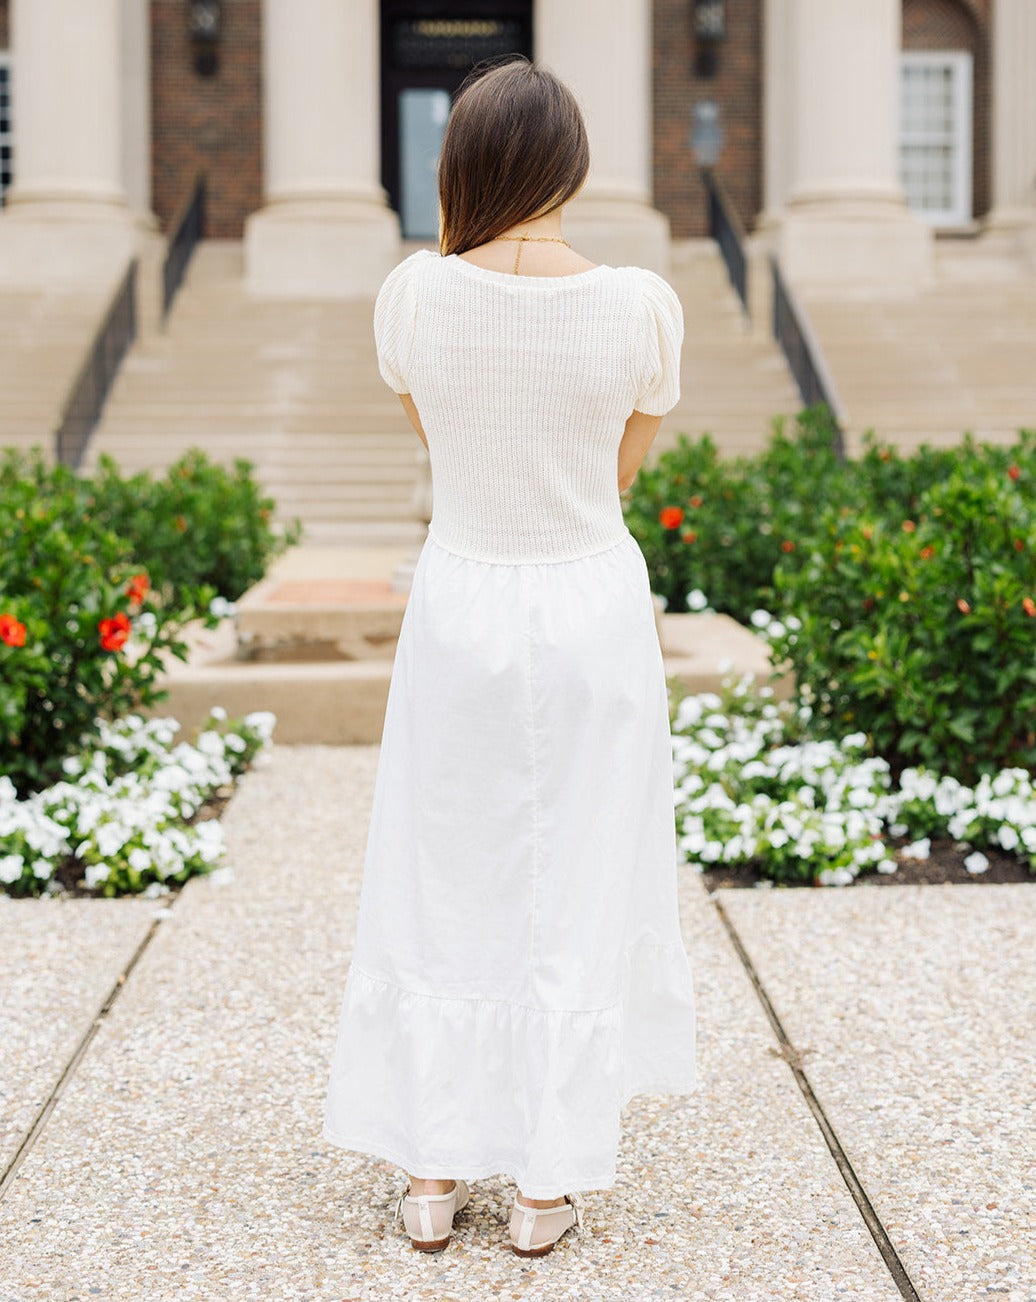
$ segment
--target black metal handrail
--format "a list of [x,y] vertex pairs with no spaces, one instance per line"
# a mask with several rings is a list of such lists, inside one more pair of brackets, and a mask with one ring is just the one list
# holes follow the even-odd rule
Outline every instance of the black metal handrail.
[[770,256],[773,281],[773,335],[785,356],[805,406],[826,405],[835,428],[835,450],[839,456],[844,456],[844,411],[818,341],[804,312],[781,274],[777,258]]
[[747,259],[745,248],[745,231],[724,187],[710,168],[702,168],[702,177],[708,199],[708,223],[709,235],[718,245],[732,285],[740,297],[744,310],[748,311]]
[[58,461],[78,469],[89,439],[98,422],[111,385],[125,354],[137,335],[136,290],[138,262],[134,257],[114,295],[85,360],[69,392],[55,436],[55,453]]
[[198,242],[204,236],[206,208],[206,177],[202,174],[197,177],[194,186],[173,227],[166,256],[163,265],[163,322],[168,315],[172,301],[183,280],[189,261]]

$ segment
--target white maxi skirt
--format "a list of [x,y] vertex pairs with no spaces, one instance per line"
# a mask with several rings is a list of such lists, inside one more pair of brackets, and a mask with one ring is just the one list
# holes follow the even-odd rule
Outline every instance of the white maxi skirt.
[[695,1017],[691,970],[679,928],[671,743],[666,688],[646,565],[629,531],[615,546],[571,561],[503,563],[460,556],[427,537],[419,557],[396,651],[372,804],[357,924],[326,1103],[324,1137],[336,1145],[387,1160],[422,1178],[512,1177],[527,1196],[546,1199],[614,1185],[622,1108],[638,1092],[688,1094],[695,1088]]

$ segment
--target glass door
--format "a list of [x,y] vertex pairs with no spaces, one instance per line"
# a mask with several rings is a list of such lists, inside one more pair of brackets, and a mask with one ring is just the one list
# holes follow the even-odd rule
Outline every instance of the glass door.
[[439,229],[437,165],[451,101],[449,92],[441,88],[412,88],[400,91],[398,109],[401,204],[399,212],[403,238],[408,239],[437,241]]
[[532,58],[532,0],[451,0],[447,7],[439,0],[380,0],[381,180],[391,205],[399,214],[404,239],[437,243],[439,231],[437,169],[441,143],[453,98],[472,65],[515,52]]

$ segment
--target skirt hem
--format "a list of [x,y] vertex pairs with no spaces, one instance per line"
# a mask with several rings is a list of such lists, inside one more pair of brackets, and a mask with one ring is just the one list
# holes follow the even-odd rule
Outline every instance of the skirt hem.
[[[458,1163],[447,1166],[426,1167],[419,1163],[411,1165],[410,1159],[388,1145],[380,1145],[372,1141],[351,1138],[325,1124],[322,1128],[322,1137],[336,1147],[391,1163],[418,1179],[462,1179],[470,1183],[502,1175],[513,1181],[526,1197],[545,1199],[560,1197],[567,1193],[588,1193],[611,1190],[617,1181],[617,1166],[596,1176],[574,1176],[559,1187],[523,1183],[515,1163],[505,1159],[477,1164]],[[625,1094],[620,1107],[625,1108],[632,1099],[641,1095],[690,1096],[698,1090],[699,1083],[696,1078],[688,1082],[655,1082],[637,1087]]]

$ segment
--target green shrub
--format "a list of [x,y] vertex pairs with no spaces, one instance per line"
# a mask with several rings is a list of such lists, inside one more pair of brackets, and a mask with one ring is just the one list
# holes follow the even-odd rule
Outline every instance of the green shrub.
[[1028,433],[1012,450],[982,447],[969,440],[950,457],[940,456],[946,477],[924,488],[911,515],[903,513],[893,493],[879,512],[874,491],[862,511],[843,507],[822,513],[808,545],[777,565],[774,577],[778,623],[770,625],[774,660],[789,662],[813,714],[812,728],[819,735],[836,737],[850,730],[866,732],[874,752],[887,758],[895,771],[919,763],[969,782],[979,774],[1014,766],[1036,769],[1036,436]]
[[161,697],[156,683],[166,654],[181,656],[186,652],[177,635],[184,622],[207,611],[213,590],[202,586],[173,604],[159,600],[130,544],[83,510],[82,487],[70,470],[59,467],[45,473],[40,465],[24,478],[14,473],[15,460],[9,458],[0,469],[0,773],[7,774],[20,794],[40,788],[59,777],[62,759],[83,745],[101,715],[112,719],[139,705],[150,705]]
[[670,610],[685,611],[687,593],[700,588],[714,609],[744,619],[765,600],[777,561],[808,532],[818,501],[839,499],[846,492],[844,467],[833,451],[833,427],[825,408],[801,412],[791,436],[778,420],[766,451],[757,458],[722,459],[709,435],[693,441],[681,434],[675,447],[641,469],[624,505],[627,524],[643,550],[655,592],[666,598]]
[[279,532],[273,521],[274,501],[263,493],[253,477],[253,465],[239,458],[230,469],[210,462],[202,451],[192,450],[175,462],[164,476],[156,478],[145,472],[123,479],[111,457],[101,457],[97,472],[87,484],[86,509],[131,543],[135,554],[145,563],[155,585],[168,599],[209,584],[220,597],[233,601],[264,576],[272,559],[298,540],[301,530],[297,521]]
[[[819,539],[824,512],[841,509],[871,518],[904,519],[916,514],[922,494],[946,478],[973,444],[966,441],[963,448],[935,449],[924,447],[907,457],[868,434],[860,458],[840,460],[834,450],[834,427],[824,406],[800,412],[789,434],[778,420],[765,450],[757,456],[721,459],[712,438],[679,438],[676,446],[641,470],[624,504],[626,521],[644,551],[654,591],[666,598],[669,610],[685,611],[688,592],[702,590],[713,608],[747,623],[753,610],[771,605],[775,567],[794,568]],[[988,449],[989,464],[1005,468],[1023,452]]]

